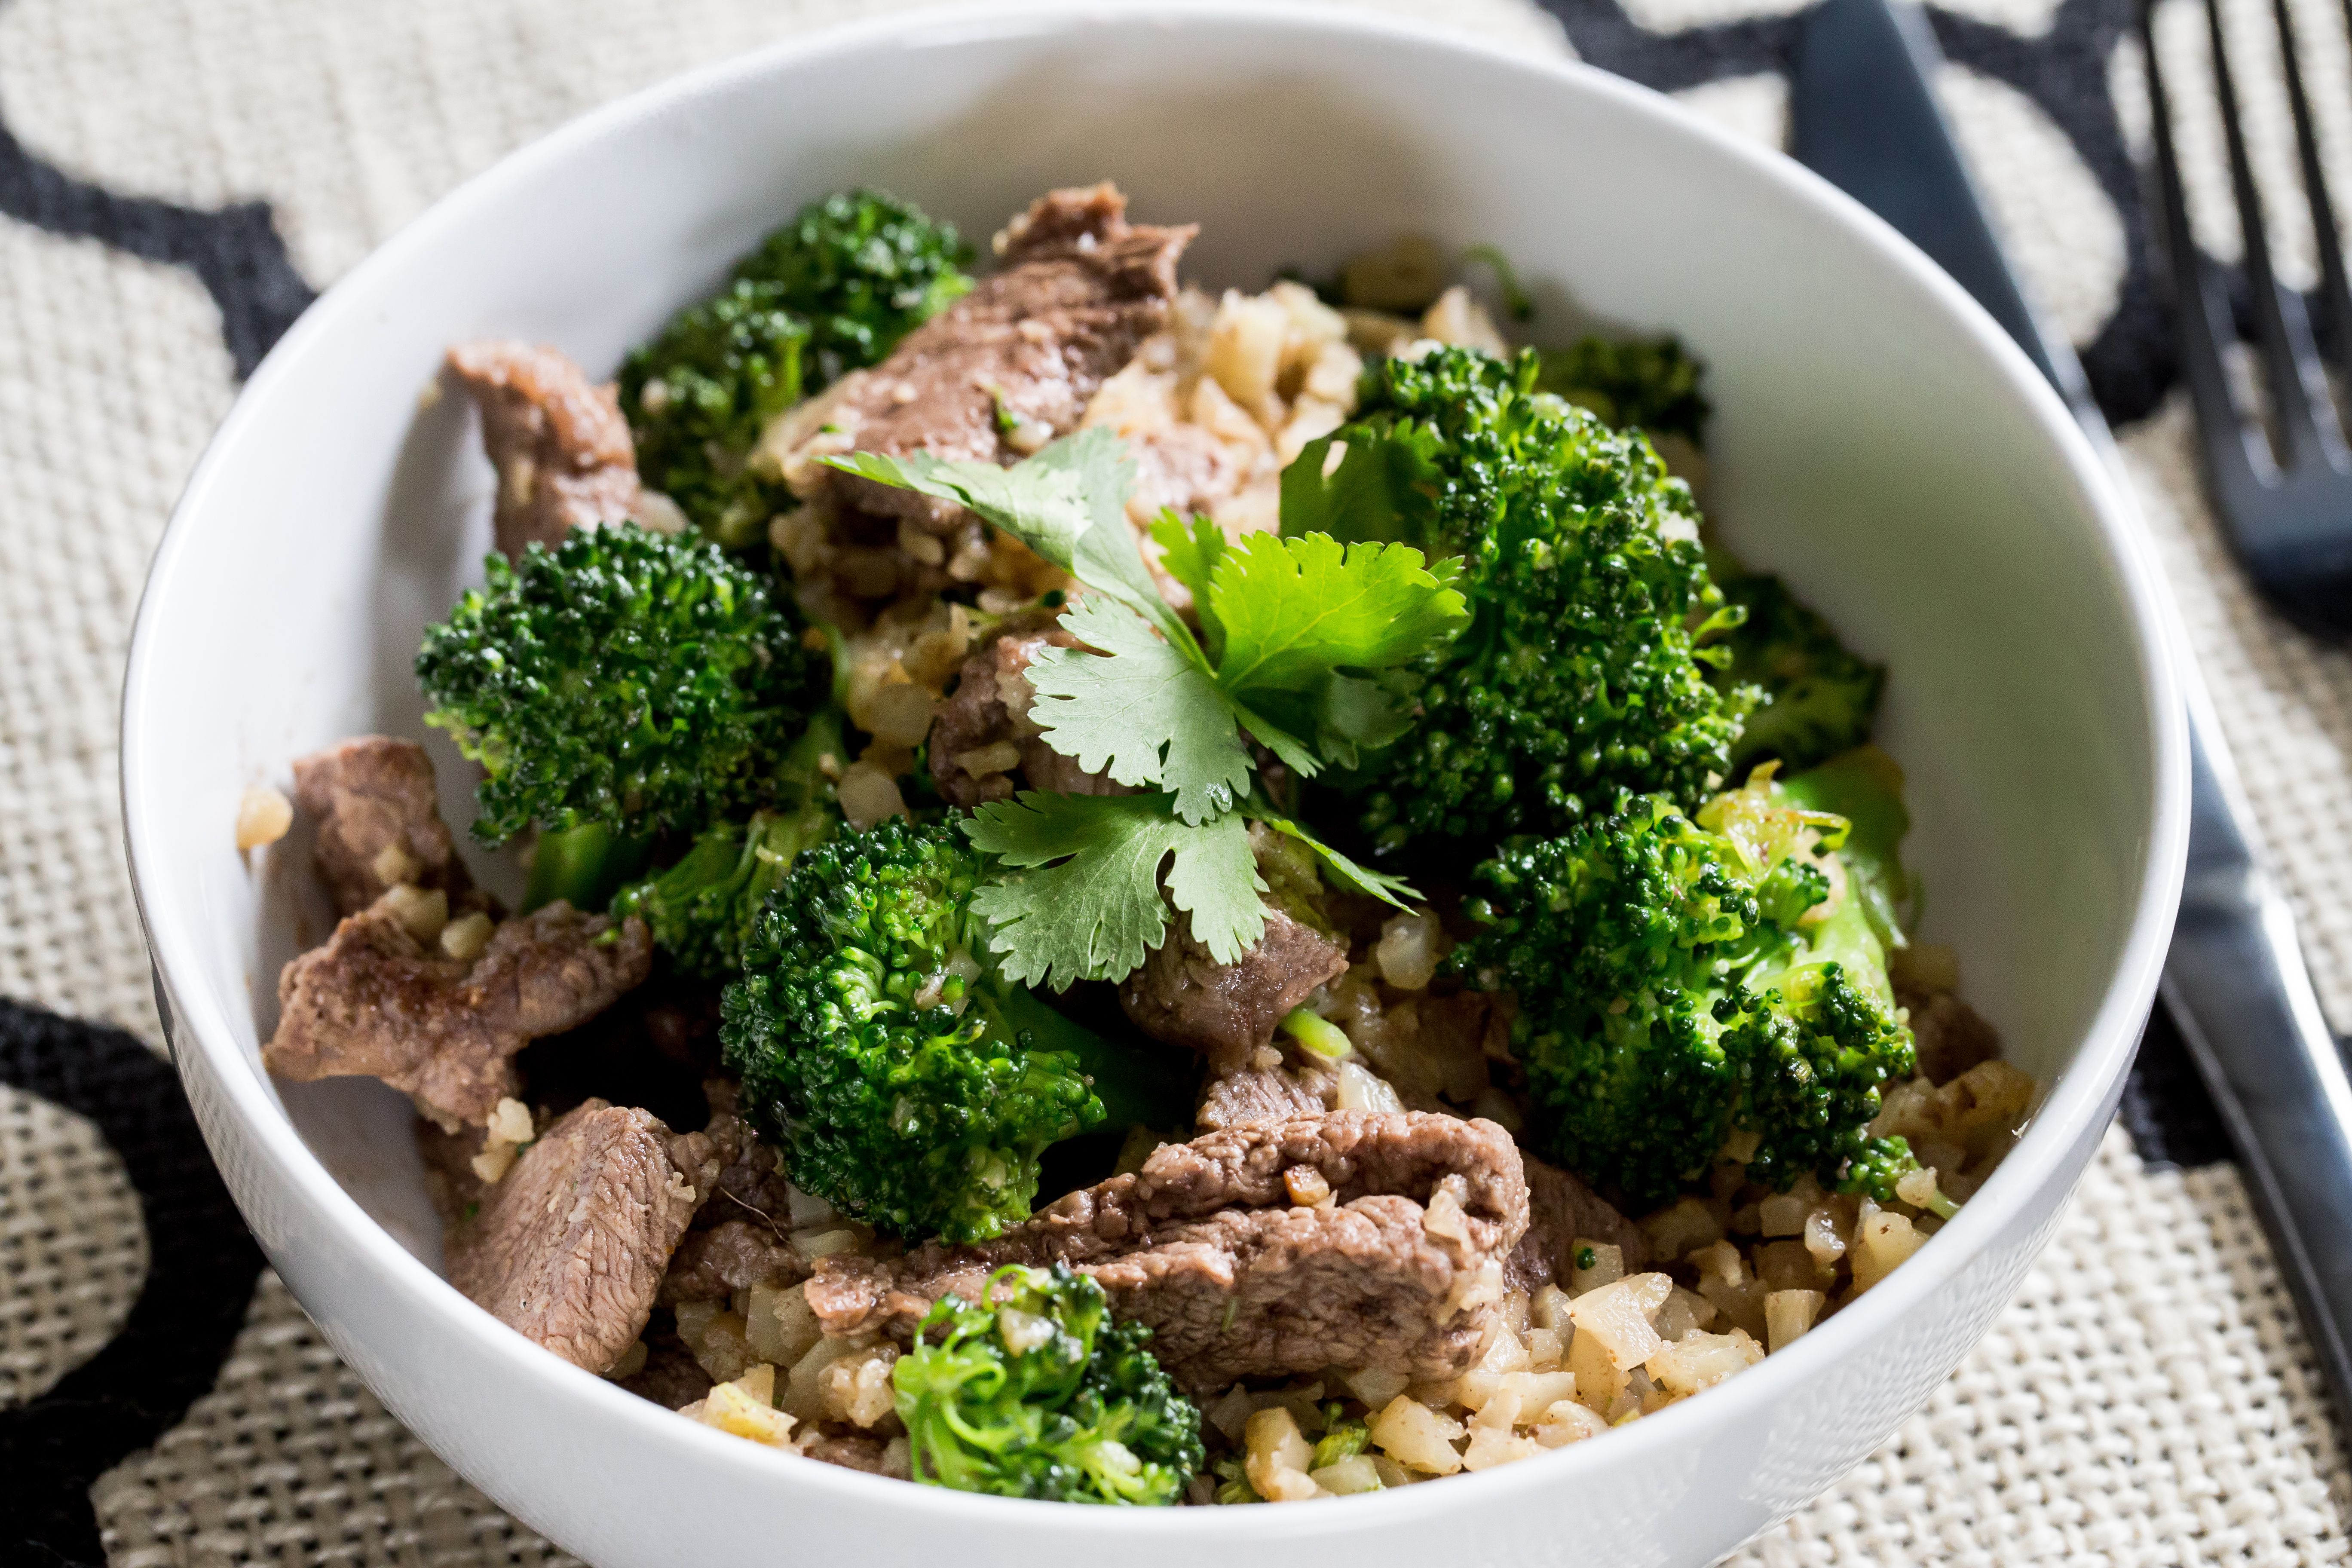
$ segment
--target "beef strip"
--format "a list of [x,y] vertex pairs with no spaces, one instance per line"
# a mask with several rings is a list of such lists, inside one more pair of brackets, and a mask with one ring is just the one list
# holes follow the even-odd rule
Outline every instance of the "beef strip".
[[[1166,320],[1178,258],[1198,229],[1129,225],[1123,194],[1107,184],[1050,192],[1008,226],[1002,241],[1003,267],[943,312],[909,333],[878,366],[844,379],[831,399],[824,421],[861,450],[897,456],[920,451],[946,459],[1012,464],[1035,447],[1014,446],[999,407],[1032,433],[1057,437],[1075,431],[1092,395]],[[908,519],[936,535],[953,533],[970,520],[961,506],[821,469],[814,476],[856,508],[878,516]]]
[[713,1078],[704,1084],[711,1118],[704,1130],[719,1164],[708,1184],[709,1203],[698,1219],[698,1225],[714,1225],[731,1219],[766,1220],[784,1228],[790,1225],[790,1189],[775,1149],[761,1140],[737,1109],[738,1086],[732,1079]]
[[872,1435],[830,1427],[810,1432],[800,1450],[804,1457],[819,1461],[875,1475],[896,1475],[906,1479],[903,1465],[894,1471],[890,1462],[889,1444],[884,1439]]
[[[1126,794],[1128,790],[1050,748],[1030,718],[1031,691],[1024,674],[1040,647],[1082,646],[1046,615],[1010,618],[963,660],[955,687],[935,718],[929,743],[936,786],[950,804],[968,810],[988,801],[1005,799],[1024,788],[1077,795]],[[1018,750],[1018,762],[1004,768],[1001,746],[1006,742]]]
[[643,922],[633,917],[615,929],[606,917],[583,915],[561,901],[499,924],[480,955],[469,963],[448,957],[411,931],[393,899],[385,899],[342,921],[329,942],[289,963],[278,982],[282,1017],[263,1056],[271,1071],[294,1082],[355,1074],[377,1077],[412,1095],[423,1111],[446,1124],[484,1124],[499,1100],[514,1095],[520,1083],[510,1059],[530,1039],[574,1028],[644,981],[652,963],[652,939]]
[[1154,1038],[1200,1050],[1207,1058],[1212,1079],[1233,1075],[1252,1065],[1269,1044],[1281,1019],[1348,968],[1349,941],[1330,928],[1322,911],[1320,875],[1304,847],[1260,824],[1249,830],[1256,868],[1269,889],[1264,899],[1266,921],[1262,940],[1231,964],[1219,964],[1192,933],[1190,920],[1177,912],[1169,936],[1119,987],[1120,1003],[1129,1018]]
[[[1458,1375],[1482,1353],[1499,1315],[1503,1266],[1528,1226],[1528,1189],[1511,1137],[1493,1122],[1417,1113],[1337,1112],[1214,1133],[1155,1151],[1139,1171],[1066,1195],[998,1239],[968,1247],[929,1244],[894,1262],[836,1256],[820,1260],[807,1297],[829,1333],[909,1332],[931,1300],[950,1289],[977,1300],[989,1271],[1004,1263],[1068,1262],[1101,1282],[1116,1312],[1152,1327],[1155,1352],[1186,1388],[1205,1393],[1245,1376],[1284,1376],[1333,1368],[1392,1370],[1425,1381]],[[1328,1199],[1300,1204],[1322,1184]]]
[[485,448],[499,478],[493,518],[497,547],[516,559],[531,542],[553,547],[572,529],[618,520],[640,509],[640,489],[631,433],[619,407],[615,386],[593,384],[580,367],[554,348],[492,339],[457,345],[446,355],[449,370],[472,395],[481,413]]
[[688,1300],[723,1300],[757,1284],[793,1285],[808,1278],[809,1263],[775,1228],[756,1219],[728,1219],[705,1228],[689,1229],[671,1257],[657,1296],[665,1306]]
[[1979,1064],[2000,1056],[1999,1037],[1991,1025],[1955,994],[1897,989],[1897,1003],[1909,1010],[1909,1024],[1915,1037],[1918,1070],[1940,1088]]
[[1639,1272],[1649,1265],[1648,1241],[1642,1230],[1572,1173],[1523,1155],[1523,1164],[1529,1194],[1530,1219],[1528,1229],[1505,1265],[1508,1288],[1531,1292],[1548,1283],[1566,1284],[1571,1274],[1573,1245],[1579,1240],[1614,1245],[1622,1249],[1625,1273]]
[[1324,927],[1307,898],[1287,895],[1282,878],[1269,866],[1271,833],[1252,829],[1261,870],[1275,890],[1265,903],[1266,924],[1261,941],[1231,964],[1220,964],[1192,935],[1189,918],[1178,913],[1170,935],[1119,987],[1119,1000],[1129,1019],[1155,1038],[1202,1051],[1214,1077],[1239,1072],[1271,1041],[1279,1020],[1348,968],[1348,942]]
[[592,1100],[562,1119],[529,1147],[486,1198],[477,1217],[449,1233],[445,1248],[452,1284],[502,1321],[576,1365],[599,1373],[611,1366],[645,1330],[655,1303],[656,1289],[696,1204],[692,1184],[674,1159],[669,1131],[648,1113]]
[[1336,1103],[1337,1076],[1329,1069],[1304,1063],[1293,1065],[1270,1049],[1262,1054],[1277,1057],[1271,1065],[1254,1061],[1230,1073],[1210,1073],[1204,1080],[1195,1119],[1202,1131],[1213,1131],[1322,1114]]
[[445,892],[453,911],[492,907],[474,885],[438,809],[433,764],[423,747],[413,742],[378,735],[359,737],[298,760],[293,763],[294,805],[316,823],[314,859],[340,917],[358,913],[400,882]]
[[719,1300],[759,1283],[795,1284],[807,1277],[810,1263],[789,1241],[791,1224],[790,1189],[775,1152],[736,1111],[737,1087],[732,1080],[714,1078],[704,1084],[710,1120],[696,1139],[701,1160],[694,1179],[702,1201],[661,1285],[660,1300],[665,1305],[685,1300]]

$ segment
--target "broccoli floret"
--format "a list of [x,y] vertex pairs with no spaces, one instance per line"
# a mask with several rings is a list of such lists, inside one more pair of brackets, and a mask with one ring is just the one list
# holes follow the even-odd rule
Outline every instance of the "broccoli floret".
[[675,316],[660,335],[628,356],[620,377],[621,405],[635,437],[640,478],[668,495],[708,536],[733,549],[755,542],[768,519],[792,500],[778,479],[757,473],[748,460],[767,421],[849,371],[878,363],[906,332],[971,287],[959,265],[970,256],[952,225],[935,222],[912,205],[871,191],[853,191],[810,204],[739,263],[725,291]]
[[1328,1402],[1325,1408],[1325,1431],[1316,1443],[1307,1467],[1310,1472],[1360,1455],[1370,1445],[1370,1436],[1368,1425],[1363,1420],[1344,1416],[1339,1402]]
[[1737,1068],[1722,1040],[1726,1024],[1736,1020],[1735,977],[1787,940],[1762,910],[1756,882],[1730,841],[1706,832],[1661,797],[1625,796],[1609,814],[1562,837],[1507,847],[1475,874],[1486,898],[1470,910],[1487,928],[1456,952],[1455,963],[1489,988],[1517,991],[1513,1042],[1538,1108],[1548,1151],[1573,1170],[1620,1187],[1639,1203],[1664,1197],[1706,1169],[1722,1142],[1738,1089]]
[[1744,771],[1757,762],[1777,757],[1790,770],[1803,770],[1863,743],[1869,732],[1883,687],[1885,670],[1846,650],[1823,617],[1799,603],[1777,576],[1750,576],[1727,580],[1721,587],[1727,602],[1744,608],[1746,618],[1721,640],[1731,658],[1716,674],[1717,685],[1727,691],[1748,685],[1762,692],[1731,752],[1734,771]]
[[1704,1172],[1734,1131],[1755,1135],[1748,1176],[1782,1188],[1806,1169],[1834,1181],[1847,1160],[1861,1156],[1881,1083],[1911,1071],[1912,1041],[1893,1010],[1881,950],[1858,898],[1839,897],[1811,846],[1841,844],[1848,827],[1841,819],[1792,807],[1776,796],[1769,776],[1716,799],[1694,821],[1661,797],[1622,796],[1610,813],[1558,838],[1512,845],[1476,874],[1486,897],[1467,908],[1486,927],[1453,961],[1486,988],[1517,991],[1514,1035],[1551,1157],[1643,1205],[1662,1200]]
[[[1881,1204],[1894,1203],[1901,1197],[1896,1186],[1904,1178],[1922,1169],[1906,1137],[1895,1136],[1864,1140],[1860,1152],[1849,1160],[1838,1188],[1843,1192],[1867,1196]],[[1947,1220],[1954,1216],[1961,1205],[1937,1189],[1917,1205]]]
[[1646,431],[1654,437],[1672,434],[1701,445],[1711,406],[1699,388],[1703,366],[1673,337],[1625,343],[1592,335],[1564,350],[1542,351],[1538,387],[1591,410],[1613,427]]
[[718,824],[697,837],[688,851],[671,867],[622,889],[611,904],[614,916],[642,918],[677,970],[706,979],[728,980],[740,971],[744,943],[766,900],[801,853],[831,834],[839,823],[838,813],[820,805],[785,814],[757,811],[747,822]]
[[[1364,770],[1361,826],[1380,851],[1438,852],[1422,838],[1491,843],[1510,833],[1559,834],[1624,790],[1664,794],[1691,809],[1726,775],[1746,694],[1717,691],[1698,642],[1721,627],[1688,487],[1668,476],[1645,437],[1612,432],[1598,416],[1536,389],[1541,363],[1531,352],[1508,363],[1472,350],[1449,346],[1417,361],[1386,360],[1367,374],[1360,419],[1306,448],[1283,476],[1284,531],[1326,530],[1339,538],[1403,540],[1433,556],[1465,555],[1461,585],[1474,610],[1471,628],[1422,670],[1421,722]],[[1339,466],[1324,475],[1330,440],[1345,443]]]
[[1148,1347],[1152,1331],[1139,1323],[1111,1318],[1101,1286],[1058,1261],[1048,1269],[1007,1265],[990,1277],[982,1305],[946,1294],[927,1313],[910,1348],[892,1367],[897,1412],[908,1429],[913,1478],[919,1482],[992,1495],[1109,1505],[1165,1505],[1176,1502],[1204,1459],[1198,1409],[1175,1386]]
[[1261,1503],[1265,1500],[1256,1491],[1247,1477],[1245,1458],[1239,1455],[1225,1453],[1212,1462],[1211,1472],[1218,1482],[1213,1496],[1214,1503],[1221,1505],[1239,1505]]
[[913,205],[873,190],[841,192],[809,205],[738,265],[736,276],[776,288],[782,302],[810,321],[811,391],[848,372],[878,363],[906,333],[971,289],[973,280],[961,269],[971,254],[953,224],[933,219]]
[[829,660],[805,644],[798,614],[772,595],[766,580],[696,538],[656,534],[625,522],[573,531],[552,551],[534,542],[516,563],[492,553],[486,585],[464,595],[446,622],[428,629],[415,669],[434,708],[426,721],[448,731],[485,771],[473,832],[484,844],[501,844],[533,824],[556,834],[595,824],[625,839],[700,830],[715,820],[768,805],[776,765],[827,691]]
[[745,462],[767,421],[799,401],[804,392],[803,359],[812,333],[808,320],[790,308],[777,286],[740,278],[722,295],[678,313],[657,338],[629,354],[620,376],[620,395],[636,445],[638,472],[645,482],[667,494],[709,537],[733,549],[753,543],[767,519],[788,500],[781,483],[760,477]]
[[1843,964],[1833,961],[1808,963],[1777,976],[1743,1011],[1727,1053],[1738,1063],[1741,1086],[1734,1123],[1759,1136],[1748,1167],[1749,1178],[1782,1191],[1807,1171],[1836,1178],[1851,1161],[1871,1161],[1874,1154],[1866,1127],[1880,1109],[1880,1085],[1913,1072],[1916,1062],[1910,1033],[1897,1020],[1889,999],[1854,982]]
[[822,759],[843,755],[842,728],[838,716],[829,711],[814,721],[779,768],[776,809],[755,812],[748,822],[725,822],[703,831],[679,861],[651,877],[621,890],[611,905],[614,915],[642,917],[677,970],[713,980],[731,979],[740,969],[743,947],[769,894],[782,882],[799,854],[832,837],[842,820]]
[[1189,1112],[1189,1084],[1171,1054],[1110,1045],[1002,976],[971,903],[985,866],[954,823],[919,826],[893,818],[803,853],[769,899],[744,949],[742,976],[723,994],[721,1036],[728,1066],[741,1075],[745,1104],[782,1146],[793,1182],[850,1214],[899,1233],[981,1240],[1027,1216],[1037,1190],[1040,1155],[1051,1144],[1103,1124],[1176,1125]]

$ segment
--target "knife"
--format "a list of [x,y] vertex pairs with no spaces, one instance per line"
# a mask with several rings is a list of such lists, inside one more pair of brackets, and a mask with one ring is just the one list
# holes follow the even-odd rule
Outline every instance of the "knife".
[[[2191,816],[2186,882],[2158,994],[2217,1108],[2326,1379],[2341,1429],[2352,1431],[2352,1092],[2340,1050],[2322,1015],[2284,897],[2251,849],[2248,806],[2201,678],[2182,646],[2175,656],[2187,700],[2191,752]],[[1928,87],[1942,59],[1924,14],[1905,0],[1824,0],[1801,20],[1790,82],[1793,155],[1903,232],[1978,300],[2060,392],[2115,477],[2126,506],[2135,505],[2112,438],[2070,344],[2039,318],[2003,256],[1952,134]]]

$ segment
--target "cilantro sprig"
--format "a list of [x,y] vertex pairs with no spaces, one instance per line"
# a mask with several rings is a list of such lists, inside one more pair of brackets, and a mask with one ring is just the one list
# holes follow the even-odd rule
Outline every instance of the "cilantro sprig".
[[982,807],[964,826],[976,846],[999,860],[999,877],[974,900],[1013,978],[1061,988],[1078,979],[1122,979],[1167,938],[1168,903],[1190,917],[1192,933],[1217,963],[1232,963],[1264,936],[1265,911],[1245,824],[1255,820],[1307,846],[1336,881],[1402,908],[1409,886],[1355,864],[1274,808],[1255,783],[1252,737],[1303,778],[1397,740],[1412,722],[1408,664],[1457,635],[1469,618],[1453,559],[1432,563],[1410,545],[1376,542],[1342,544],[1325,534],[1225,536],[1213,521],[1163,515],[1151,531],[1165,571],[1191,591],[1202,627],[1198,635],[1161,597],[1125,517],[1136,469],[1115,431],[1097,427],[1055,443],[1015,467],[861,453],[828,459],[847,473],[962,504],[1073,575],[1086,591],[1059,619],[1083,647],[1041,649],[1030,666],[1034,721],[1053,750],[1143,794],[1096,797],[1033,791]]

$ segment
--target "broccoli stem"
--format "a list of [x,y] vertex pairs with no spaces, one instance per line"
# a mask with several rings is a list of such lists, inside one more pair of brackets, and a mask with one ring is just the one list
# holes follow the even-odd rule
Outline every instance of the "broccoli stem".
[[560,899],[583,910],[602,910],[620,888],[644,871],[650,858],[654,841],[648,837],[626,837],[598,822],[566,830],[540,833],[523,902],[525,913]]
[[1353,1054],[1352,1043],[1342,1030],[1307,1007],[1302,1005],[1285,1016],[1277,1027],[1296,1039],[1307,1050],[1332,1061],[1343,1060]]
[[1482,262],[1493,271],[1507,311],[1514,321],[1524,321],[1531,319],[1535,312],[1534,302],[1523,289],[1507,255],[1498,246],[1488,244],[1471,247],[1463,253],[1464,263]]
[[1900,845],[1910,824],[1901,798],[1902,771],[1890,756],[1874,745],[1864,745],[1797,774],[1775,780],[1775,797],[1802,809],[1826,812],[1847,818],[1851,828],[1840,852],[1857,899],[1883,952],[1906,945],[1903,915],[1915,889],[1900,861]]

